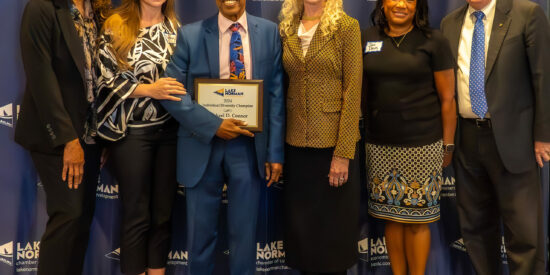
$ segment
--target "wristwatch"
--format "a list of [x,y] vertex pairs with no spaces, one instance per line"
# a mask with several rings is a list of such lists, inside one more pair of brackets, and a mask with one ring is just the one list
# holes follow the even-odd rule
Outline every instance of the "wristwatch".
[[452,153],[454,151],[455,147],[455,145],[453,144],[444,144],[443,147],[444,153]]

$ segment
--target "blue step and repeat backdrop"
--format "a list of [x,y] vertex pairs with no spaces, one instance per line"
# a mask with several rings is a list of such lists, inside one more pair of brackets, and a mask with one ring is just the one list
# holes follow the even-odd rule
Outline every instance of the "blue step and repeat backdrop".
[[[13,142],[13,132],[17,119],[25,81],[20,57],[19,36],[20,19],[27,0],[0,0],[0,61],[0,270],[0,274],[35,274],[40,245],[39,241],[47,220],[44,191],[34,169],[28,153]],[[86,262],[84,275],[119,274],[119,204],[118,185],[109,174],[107,165],[102,174],[97,190],[97,207]],[[442,219],[432,225],[432,247],[427,274],[474,274],[459,232],[455,203],[455,182],[452,170],[447,170],[441,199],[442,209]],[[263,191],[257,238],[257,273],[273,275],[298,274],[285,265],[285,246],[282,240],[281,193],[284,184],[280,183]],[[369,217],[366,212],[367,206],[363,198],[361,218],[361,233],[358,245],[360,256],[358,264],[349,270],[349,274],[391,274],[383,232],[383,224]],[[174,212],[173,244],[169,253],[168,274],[187,274],[188,253],[185,246],[185,193],[179,189]],[[216,13],[215,0],[177,0],[178,13],[183,24],[206,18]],[[276,21],[282,1],[274,0],[247,0],[248,13]],[[344,0],[344,7],[349,15],[358,19],[364,29],[370,25],[369,15],[375,3],[371,0]],[[430,0],[431,22],[436,28],[445,14],[464,4],[465,0]],[[225,234],[221,234],[215,274],[227,274],[227,260],[229,253]],[[548,197],[548,168],[542,170],[544,193]],[[330,250],[321,239],[309,245],[320,250]],[[506,265],[505,246],[502,246],[502,263]],[[546,9],[546,0],[536,0]],[[221,226],[225,225],[225,218],[221,215]],[[548,199],[546,199],[546,212],[548,209]],[[366,188],[362,190],[365,199]]]

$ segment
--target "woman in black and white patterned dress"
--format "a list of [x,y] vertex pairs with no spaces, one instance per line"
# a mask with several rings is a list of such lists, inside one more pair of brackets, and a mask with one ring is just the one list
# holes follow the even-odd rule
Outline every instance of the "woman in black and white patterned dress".
[[106,21],[100,37],[97,61],[97,94],[94,106],[97,121],[96,134],[100,137],[113,143],[109,146],[112,171],[119,184],[122,208],[121,235],[121,269],[124,274],[164,274],[170,243],[171,232],[170,217],[177,186],[176,177],[176,138],[177,124],[160,104],[158,100],[181,100],[176,96],[185,94],[184,86],[172,78],[160,78],[169,60],[175,46],[178,22],[174,12],[174,0],[123,0],[121,5]]

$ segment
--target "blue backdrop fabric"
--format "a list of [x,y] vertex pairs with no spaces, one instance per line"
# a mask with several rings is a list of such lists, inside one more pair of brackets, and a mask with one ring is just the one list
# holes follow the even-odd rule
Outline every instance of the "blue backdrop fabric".
[[[2,63],[0,70],[0,145],[0,224],[0,274],[35,274],[39,252],[39,241],[47,220],[44,191],[34,169],[28,153],[13,142],[13,133],[24,88],[24,76],[21,62],[19,42],[19,24],[26,0],[0,0],[0,31],[3,37],[0,44],[0,59]],[[97,189],[97,203],[84,274],[91,275],[120,274],[119,267],[119,204],[118,185],[110,175],[108,163],[103,170]],[[427,274],[474,274],[458,229],[454,172],[449,168],[444,171],[445,179],[441,201],[442,213],[440,221],[432,224],[432,245]],[[263,188],[257,237],[257,274],[282,275],[299,273],[285,266],[285,252],[282,237],[281,196],[284,183],[280,182],[269,188]],[[358,243],[359,261],[348,273],[385,275],[391,273],[383,232],[383,223],[367,215],[366,188],[363,188],[360,238]],[[172,248],[169,253],[168,274],[187,274],[188,253],[185,246],[185,189],[179,189],[174,208]],[[179,0],[176,5],[182,23],[188,23],[208,17],[218,12],[214,0]],[[363,29],[370,24],[370,14],[375,2],[370,0],[344,0],[344,7],[349,15],[359,20]],[[276,21],[282,0],[247,0],[248,13]],[[465,0],[429,0],[432,26],[437,27],[445,14],[464,4]],[[215,274],[228,274],[227,262],[228,254],[226,235],[221,233],[217,256]],[[550,182],[548,168],[542,170],[546,215],[548,220],[548,186]],[[323,250],[330,250],[320,240],[310,246]],[[220,226],[225,227],[225,216],[221,211]],[[506,264],[505,249],[503,245],[503,264]],[[547,9],[545,0],[538,0],[543,7]]]

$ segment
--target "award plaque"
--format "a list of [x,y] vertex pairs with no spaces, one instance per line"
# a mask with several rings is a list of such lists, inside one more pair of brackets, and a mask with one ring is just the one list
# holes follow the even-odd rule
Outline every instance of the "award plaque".
[[252,132],[261,132],[263,129],[263,80],[245,80],[223,79],[216,79],[196,78],[194,81],[194,97],[197,103],[201,105],[214,114],[223,119],[232,118],[246,122],[247,126],[241,127]]

